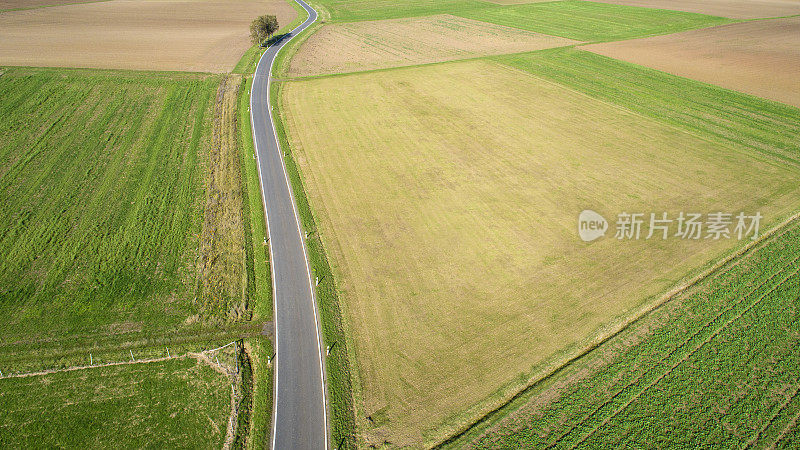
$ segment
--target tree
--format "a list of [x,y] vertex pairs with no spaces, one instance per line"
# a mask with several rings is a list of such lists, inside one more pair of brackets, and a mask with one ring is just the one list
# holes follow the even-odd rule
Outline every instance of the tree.
[[250,33],[253,44],[261,44],[265,39],[269,39],[278,29],[279,25],[276,16],[272,15],[263,15],[256,18],[250,25]]

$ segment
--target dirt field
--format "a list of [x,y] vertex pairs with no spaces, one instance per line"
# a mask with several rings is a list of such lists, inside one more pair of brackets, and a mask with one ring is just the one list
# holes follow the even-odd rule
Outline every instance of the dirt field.
[[0,0],[0,11],[7,10],[23,9],[36,8],[44,6],[50,6],[80,3],[87,3],[97,1],[109,1],[107,0]]
[[748,22],[643,39],[590,45],[581,48],[611,57],[650,67],[667,72],[800,107],[800,17]]
[[251,20],[259,14],[272,13],[278,16],[279,24],[289,24],[296,16],[296,11],[284,0],[253,1],[249,0],[221,1],[190,0],[186,1],[158,0],[116,0],[107,2],[80,4],[0,13],[0,65],[14,65],[192,71],[226,72],[232,69],[250,44],[248,27]]
[[449,15],[439,15],[427,17],[348,23],[326,25],[306,41],[292,60],[289,74],[297,76],[358,71],[451,60],[486,55],[530,51],[573,44],[577,41]]
[[635,6],[677,10],[731,18],[746,19],[752,18],[779,17],[800,14],[800,0],[592,0],[599,2]]
[[[593,336],[604,325],[670,287],[688,273],[734,245],[735,240],[657,240],[619,241],[613,238],[613,222],[619,212],[681,211],[756,210],[772,219],[800,206],[799,169],[757,159],[513,69],[482,60],[460,62],[292,82],[284,85],[288,131],[333,269],[353,341],[360,380],[358,421],[368,444],[427,446],[469,422],[528,380],[554,355]],[[610,236],[586,245],[577,236],[576,216],[588,207],[612,220]]]

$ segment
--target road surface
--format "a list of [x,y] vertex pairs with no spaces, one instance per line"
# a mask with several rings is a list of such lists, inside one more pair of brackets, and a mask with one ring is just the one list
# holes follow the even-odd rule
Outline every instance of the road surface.
[[272,448],[313,450],[328,448],[328,432],[321,341],[319,321],[302,229],[283,161],[281,150],[276,138],[268,98],[271,69],[275,56],[281,47],[316,20],[318,13],[301,0],[296,0],[309,14],[308,19],[278,43],[273,45],[262,55],[255,72],[250,100],[252,127],[268,230],[275,314],[274,320],[276,330],[275,385],[272,438]]

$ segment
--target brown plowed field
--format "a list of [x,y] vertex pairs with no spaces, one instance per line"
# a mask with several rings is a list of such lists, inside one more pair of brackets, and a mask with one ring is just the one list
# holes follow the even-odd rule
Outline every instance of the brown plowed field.
[[298,14],[289,3],[283,0],[184,1],[170,0],[115,0],[106,2],[78,4],[0,13],[0,65],[9,65],[124,69],[226,72],[233,68],[246,49],[250,47],[248,25],[254,17],[261,14],[276,14],[281,25],[289,24]]
[[607,56],[650,67],[667,72],[800,107],[800,31],[800,17],[739,23],[663,36],[633,40],[589,45],[582,48]]
[[743,19],[774,17],[779,17],[800,14],[800,0],[592,0],[599,2],[633,6],[645,7],[683,11],[725,17]]

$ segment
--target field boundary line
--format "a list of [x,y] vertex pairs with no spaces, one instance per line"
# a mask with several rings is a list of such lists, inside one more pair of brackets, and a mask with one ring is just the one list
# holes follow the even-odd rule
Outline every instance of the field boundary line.
[[176,359],[192,358],[198,360],[208,359],[201,362],[206,362],[216,370],[218,366],[209,359],[207,354],[223,349],[236,342],[235,341],[220,347],[209,350],[203,350],[199,352],[187,352],[183,354],[152,358],[136,359],[129,361],[119,361],[92,365],[74,366],[58,369],[49,369],[40,371],[17,373],[7,375],[0,377],[0,380],[10,378],[23,378],[65,372],[124,365],[144,364]]
[[606,334],[601,333],[597,336],[586,346],[564,357],[561,363],[556,362],[541,371],[543,375],[522,386],[518,391],[505,399],[496,407],[484,414],[468,425],[444,440],[432,446],[432,448],[442,448],[455,442],[477,426],[491,420],[495,414],[501,413],[503,409],[540,384],[555,376],[561,371],[621,333],[629,327],[706,279],[737,259],[764,245],[774,236],[787,232],[789,227],[800,218],[800,210],[762,234],[756,239],[724,257],[709,267],[687,281],[666,292],[655,300],[642,306],[618,323],[618,326],[610,330]]

